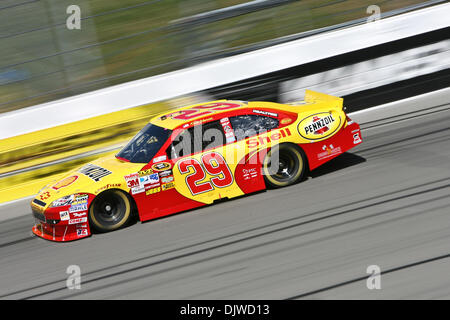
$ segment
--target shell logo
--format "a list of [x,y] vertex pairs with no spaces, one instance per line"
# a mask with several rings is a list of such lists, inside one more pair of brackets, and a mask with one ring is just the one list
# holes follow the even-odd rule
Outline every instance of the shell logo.
[[298,131],[301,136],[306,139],[311,140],[320,140],[330,136],[337,132],[337,131],[341,126],[342,123],[341,116],[331,112],[322,112],[307,117],[300,121],[298,125]]
[[78,179],[78,176],[74,175],[76,176],[71,176],[64,179],[55,184],[52,188],[55,190],[57,190],[61,188],[66,187],[73,183],[74,182]]

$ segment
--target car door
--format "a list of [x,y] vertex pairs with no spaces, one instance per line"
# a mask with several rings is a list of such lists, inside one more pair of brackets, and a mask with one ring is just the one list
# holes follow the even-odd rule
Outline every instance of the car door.
[[273,132],[272,130],[277,129],[280,124],[276,114],[273,116],[267,116],[251,113],[246,113],[230,117],[227,122],[233,130],[233,137],[235,141],[232,148],[228,150],[227,159],[234,158],[237,165],[234,172],[235,180],[242,191],[246,194],[265,189],[266,188],[262,174],[261,165],[266,153],[267,147],[271,145],[266,143],[268,138]]
[[234,178],[234,172],[237,164],[234,163],[228,164],[225,158],[226,150],[231,145],[227,143],[227,138],[220,120],[216,120],[196,125],[182,131],[174,140],[167,150],[168,157],[173,161],[173,173],[175,181],[175,187],[178,192],[188,198],[203,203],[208,204],[218,199],[236,197],[244,194],[240,188],[238,187]]

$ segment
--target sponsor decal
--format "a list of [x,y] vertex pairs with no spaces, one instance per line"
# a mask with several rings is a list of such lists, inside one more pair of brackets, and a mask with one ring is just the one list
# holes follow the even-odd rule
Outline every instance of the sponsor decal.
[[87,209],[87,204],[80,204],[76,205],[71,205],[73,206],[69,207],[69,211],[70,213],[82,211],[86,211]]
[[354,133],[353,136],[353,142],[354,144],[358,144],[362,142],[360,135],[360,132],[356,132],[358,133]]
[[334,122],[336,120],[332,117],[331,113],[330,115],[323,118],[319,118],[318,116],[314,116],[312,124],[307,125],[304,129],[305,129],[306,134],[313,132],[315,134],[323,134],[329,130],[329,129],[328,125]]
[[145,187],[143,186],[137,186],[139,187],[135,187],[131,188],[131,194],[133,195],[137,194],[142,193],[145,191]]
[[341,122],[341,118],[336,116],[329,112],[322,112],[307,117],[300,121],[298,128],[299,134],[304,138],[310,140],[316,140],[324,138],[330,136],[336,132],[340,128]]
[[51,205],[54,207],[66,206],[72,204],[75,198],[74,199],[74,195],[70,195],[53,201]]
[[47,199],[50,198],[50,192],[47,191],[43,193],[38,197],[43,201]]
[[221,119],[220,122],[225,133],[226,141],[227,143],[231,143],[236,141],[234,130],[232,129],[230,121],[228,117]]
[[170,177],[165,177],[161,179],[161,182],[164,183],[168,183],[173,182],[174,178],[173,176],[168,176]]
[[145,169],[147,170],[142,170],[138,172],[139,176],[143,176],[152,174],[155,172],[151,169]]
[[170,163],[166,162],[163,162],[155,164],[152,166],[152,170],[157,171],[164,171],[170,169],[172,167]]
[[153,188],[146,191],[146,195],[149,195],[157,193],[161,191],[161,187],[155,187],[157,188]]
[[283,125],[285,125],[290,123],[294,121],[290,118],[284,118],[279,122]]
[[60,219],[61,221],[65,221],[70,219],[70,216],[68,211],[61,211],[60,214]]
[[174,188],[175,187],[174,183],[167,183],[162,185],[162,189],[163,191]]
[[212,117],[208,117],[210,118],[201,119],[193,121],[192,122],[183,124],[181,128],[185,129],[190,127],[191,126],[198,125],[213,120],[213,118]]
[[271,143],[273,141],[277,141],[281,139],[292,135],[289,129],[290,128],[285,128],[283,129],[282,129],[270,132],[264,134],[247,140],[246,143],[249,147],[257,147],[261,145],[263,145],[267,143]]
[[83,200],[81,201],[74,201],[70,204],[73,206],[74,205],[80,205],[87,204],[88,201],[87,200]]
[[226,139],[226,143],[232,143],[236,141],[236,138],[234,137],[227,137]]
[[112,172],[106,169],[96,165],[92,164],[88,164],[81,168],[79,172],[87,176],[96,182],[100,181],[102,178],[108,175],[112,174]]
[[87,201],[89,196],[90,195],[84,194],[78,194],[76,195],[75,196],[74,201]]
[[82,217],[86,215],[86,212],[76,213],[77,212],[73,213],[72,212],[72,216],[78,218],[78,217]]
[[129,175],[124,176],[126,183],[128,188],[132,188],[136,187],[140,185],[139,180],[139,175],[138,173],[134,173]]
[[71,176],[64,179],[55,184],[52,188],[55,190],[57,190],[61,188],[66,187],[73,183],[74,182],[78,179],[78,176],[76,175],[72,176]]
[[167,156],[166,155],[162,155],[162,156],[157,157],[153,159],[153,163],[155,163],[167,160]]
[[119,188],[123,185],[119,184],[108,184],[96,190],[95,193],[99,193],[105,190],[113,188]]
[[159,176],[161,177],[165,177],[171,175],[172,175],[172,170],[164,170],[166,171],[159,172]]
[[144,189],[146,190],[150,190],[148,189],[154,188],[160,186],[160,183],[156,183],[158,184],[148,184],[142,187],[146,188]]
[[249,180],[257,177],[257,170],[256,168],[253,168],[249,169],[243,169],[243,179],[245,180]]
[[83,204],[87,204],[89,195],[75,195],[74,198],[71,203],[73,205]]
[[227,117],[222,119],[221,118],[220,122],[223,128],[225,133],[231,132],[232,130],[231,124],[229,118]]
[[276,113],[266,111],[258,110],[253,110],[253,113],[260,114],[265,116],[278,117],[278,114]]
[[331,143],[328,147],[328,145],[323,145],[322,148],[323,152],[322,152],[317,155],[318,159],[318,160],[322,160],[328,158],[342,153],[341,147],[334,147]]
[[189,123],[190,126],[197,125],[199,125],[203,123],[208,122],[214,119],[211,117],[209,118],[201,119],[193,121],[194,122]]
[[83,217],[85,218],[70,219],[68,223],[69,224],[76,224],[83,223],[87,222],[87,217]]
[[77,236],[87,236],[88,234],[88,233],[87,229],[76,229],[77,233]]
[[159,183],[159,175],[156,173],[153,174],[145,176],[139,177],[139,182],[141,186],[144,186],[148,184],[155,184]]

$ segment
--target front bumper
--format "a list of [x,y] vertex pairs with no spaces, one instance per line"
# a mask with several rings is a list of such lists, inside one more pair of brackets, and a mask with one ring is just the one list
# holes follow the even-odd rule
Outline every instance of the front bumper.
[[44,239],[59,242],[63,242],[76,240],[87,237],[91,235],[88,224],[86,222],[86,227],[84,228],[77,227],[76,225],[71,225],[59,226],[38,222],[33,226],[32,231],[35,235]]
[[[35,219],[35,224],[32,229],[32,232],[39,237],[48,240],[59,242],[71,241],[89,237],[91,233],[88,221],[88,205],[94,197],[90,195],[88,199],[84,210],[78,210],[74,211],[74,206],[70,205],[58,207],[46,208],[39,206],[33,201],[31,204],[32,212]],[[79,205],[76,209],[80,209]]]

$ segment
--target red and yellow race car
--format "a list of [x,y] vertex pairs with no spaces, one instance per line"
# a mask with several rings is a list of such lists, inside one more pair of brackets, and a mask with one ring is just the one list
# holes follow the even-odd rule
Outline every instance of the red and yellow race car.
[[230,199],[266,189],[289,186],[301,180],[307,170],[312,170],[362,142],[360,127],[345,114],[341,98],[306,90],[305,101],[289,104],[281,104],[269,102],[251,102],[220,100],[181,108],[156,116],[115,156],[101,158],[70,172],[60,181],[52,183],[43,188],[30,204],[36,221],[32,231],[38,236],[53,241],[70,241],[90,236],[92,231],[103,232],[112,231],[124,226],[136,215],[141,222],[207,205],[221,199]]

